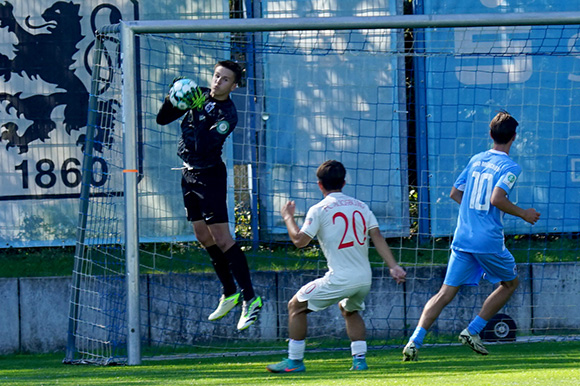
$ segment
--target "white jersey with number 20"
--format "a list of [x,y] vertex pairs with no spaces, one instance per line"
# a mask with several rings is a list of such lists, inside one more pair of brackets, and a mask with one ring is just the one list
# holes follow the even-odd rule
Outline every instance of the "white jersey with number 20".
[[358,286],[362,284],[371,282],[372,276],[368,255],[369,241],[368,233],[370,229],[377,228],[378,223],[374,215],[366,204],[342,193],[329,193],[323,200],[309,209],[301,231],[312,238],[317,237],[327,261],[329,269],[325,276],[332,283],[347,286]]

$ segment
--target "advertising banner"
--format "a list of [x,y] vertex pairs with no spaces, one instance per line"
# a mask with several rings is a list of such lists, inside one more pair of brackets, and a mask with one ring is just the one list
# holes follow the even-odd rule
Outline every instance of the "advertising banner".
[[[0,146],[0,199],[3,203],[3,209],[0,213],[0,247],[67,245],[74,243],[78,216],[82,155],[85,140],[91,73],[92,50],[94,46],[94,32],[101,26],[134,19],[137,12],[137,2],[123,0],[99,1],[63,1],[43,0],[25,1],[4,1],[0,6]],[[92,184],[101,185],[107,183],[107,164],[98,154],[104,150],[96,145],[94,167],[99,176]]]

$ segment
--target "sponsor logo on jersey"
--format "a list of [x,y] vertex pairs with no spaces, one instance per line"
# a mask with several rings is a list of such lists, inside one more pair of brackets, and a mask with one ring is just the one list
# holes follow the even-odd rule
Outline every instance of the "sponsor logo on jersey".
[[216,103],[214,102],[210,102],[205,105],[205,110],[208,114],[209,113],[215,108]]

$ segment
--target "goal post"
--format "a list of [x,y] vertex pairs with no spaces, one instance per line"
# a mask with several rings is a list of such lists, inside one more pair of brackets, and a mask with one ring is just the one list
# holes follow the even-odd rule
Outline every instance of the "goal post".
[[[530,178],[523,179],[516,191],[517,201],[542,208],[548,217],[534,229],[509,220],[506,228],[525,268],[521,295],[514,297],[510,311],[523,335],[558,333],[567,336],[579,332],[538,302],[541,294],[557,297],[565,291],[553,283],[566,275],[579,276],[575,271],[545,264],[555,234],[567,241],[559,246],[563,255],[578,250],[579,204],[543,171],[535,157],[550,157],[551,170],[571,193],[580,192],[573,155],[563,156],[557,152],[578,142],[560,135],[576,122],[560,111],[570,111],[575,103],[554,99],[560,112],[552,120],[530,113],[533,108],[548,110],[540,87],[576,95],[573,85],[561,86],[561,73],[554,73],[551,60],[542,61],[541,74],[551,81],[526,87],[524,76],[533,76],[526,64],[535,56],[561,60],[565,47],[577,57],[580,47],[568,40],[579,35],[580,12],[534,14],[414,15],[284,19],[249,19],[170,21],[130,21],[100,29],[95,47],[77,243],[73,275],[66,362],[141,364],[144,343],[154,355],[193,346],[195,353],[279,350],[286,333],[287,315],[283,305],[299,287],[300,278],[313,278],[325,272],[324,256],[284,254],[278,258],[271,246],[285,240],[285,229],[277,213],[285,200],[295,198],[300,216],[319,199],[314,174],[319,163],[330,158],[340,159],[348,169],[346,191],[370,204],[399,262],[410,271],[405,288],[388,282],[388,273],[379,262],[372,263],[376,278],[365,317],[371,346],[401,343],[429,296],[438,288],[457,211],[442,198],[470,154],[486,149],[486,128],[493,111],[504,107],[518,118],[524,114],[529,132],[522,134],[535,150],[547,134],[531,127],[548,123],[555,138],[552,153],[536,155],[521,147],[519,156]],[[236,233],[235,219],[251,217],[246,245],[257,289],[267,299],[261,320],[246,333],[235,335],[230,315],[216,323],[208,322],[206,314],[220,296],[218,283],[196,242],[181,210],[178,163],[175,153],[179,126],[156,127],[155,116],[172,78],[184,74],[206,84],[215,61],[240,57],[252,86],[232,95],[241,119],[226,145],[224,156],[228,165],[228,200],[232,230]],[[434,329],[453,331],[473,314],[488,287],[460,296]],[[345,334],[327,323],[329,317],[311,315],[313,341],[340,343]],[[574,297],[557,304],[572,315],[571,322],[580,319]],[[474,39],[474,35],[519,35],[504,41]],[[424,41],[412,41],[406,32],[420,29]],[[255,197],[242,206],[237,195],[249,193]],[[558,192],[558,203],[549,202],[550,192]],[[574,63],[563,65],[561,71],[576,70]],[[527,98],[535,91],[539,96],[534,105]],[[266,258],[258,252],[261,247],[273,255]],[[421,98],[412,97],[408,90],[419,91]],[[409,66],[408,57],[422,64]]]
[[139,283],[140,270],[139,265],[139,237],[138,194],[137,187],[139,168],[137,148],[138,138],[137,127],[139,106],[138,99],[135,93],[139,79],[137,75],[137,55],[135,41],[135,32],[121,23],[121,53],[123,57],[121,64],[121,69],[123,76],[122,98],[123,102],[122,116],[123,120],[124,179],[125,207],[125,245],[127,300],[127,365],[137,365],[141,363],[141,335]]

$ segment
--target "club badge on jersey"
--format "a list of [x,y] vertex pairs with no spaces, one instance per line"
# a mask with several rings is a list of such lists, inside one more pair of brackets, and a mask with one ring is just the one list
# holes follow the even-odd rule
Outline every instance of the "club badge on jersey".
[[505,175],[503,183],[504,182],[510,189],[512,189],[517,179],[517,178],[514,173],[509,172]]
[[222,134],[226,134],[229,130],[230,125],[229,124],[228,122],[224,120],[217,123],[216,129],[218,133]]

